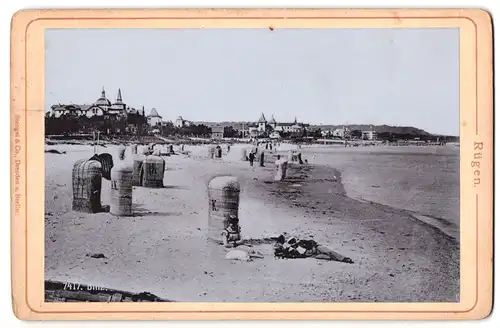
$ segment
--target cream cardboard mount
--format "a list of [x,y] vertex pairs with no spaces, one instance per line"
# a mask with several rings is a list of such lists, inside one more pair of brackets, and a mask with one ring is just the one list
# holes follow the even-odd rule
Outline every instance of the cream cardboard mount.
[[[492,23],[489,13],[478,9],[386,9],[372,10],[354,9],[165,9],[159,10],[119,9],[113,10],[22,10],[13,15],[11,32],[11,164],[14,169],[11,174],[12,292],[13,311],[20,320],[262,320],[311,320],[380,320],[447,320],[480,319],[488,316],[492,309],[493,223],[493,146]],[[454,302],[287,302],[261,302],[257,299],[251,302],[185,302],[166,299],[150,293],[128,292],[91,284],[99,282],[99,276],[87,283],[68,267],[59,277],[80,278],[71,283],[48,279],[46,272],[51,270],[43,258],[58,253],[50,245],[62,242],[45,227],[64,223],[64,216],[57,222],[51,220],[48,206],[63,206],[64,200],[47,198],[45,187],[52,180],[44,173],[53,168],[47,159],[44,126],[47,91],[46,78],[50,72],[44,54],[47,48],[46,31],[54,29],[137,29],[262,29],[272,34],[286,29],[382,29],[459,29],[459,131],[460,205],[459,258],[459,299]],[[91,253],[83,260],[107,261],[109,254]],[[265,162],[262,168],[255,163],[254,172],[274,169],[274,159]],[[177,167],[173,155],[166,159],[166,175]],[[234,225],[237,232],[240,223],[243,234],[249,231],[242,216]],[[182,155],[193,149],[176,144],[172,150]],[[293,162],[288,165],[288,177],[302,165]],[[189,284],[196,284],[196,279],[179,283],[189,293]],[[117,201],[117,205],[128,214],[130,204]],[[108,139],[98,146],[107,145],[110,153],[114,144]],[[222,148],[222,155],[209,161],[225,160],[226,149]],[[235,145],[235,159],[243,153]],[[112,185],[124,193],[128,187]],[[108,213],[98,213],[106,223]],[[166,184],[158,193],[170,191]],[[175,261],[165,260],[167,265],[175,265]],[[206,271],[202,276],[210,276],[214,272]],[[80,247],[73,243],[65,248]],[[66,154],[52,156],[72,156],[70,151]],[[64,234],[65,225],[57,233]],[[206,149],[199,158],[206,158]],[[87,228],[103,230],[97,226]],[[108,181],[103,179],[103,189]],[[300,188],[298,181],[293,188]],[[116,221],[109,221],[109,228]],[[70,182],[66,187],[71,192]],[[169,216],[170,225],[174,224]],[[306,150],[301,151],[307,157]]]

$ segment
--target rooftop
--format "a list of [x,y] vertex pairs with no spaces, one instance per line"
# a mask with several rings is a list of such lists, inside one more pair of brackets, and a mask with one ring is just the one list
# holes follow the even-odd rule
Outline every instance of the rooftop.
[[149,115],[147,116],[150,117],[157,117],[161,118],[161,116],[160,116],[155,108],[152,108],[152,109]]
[[105,89],[103,88],[101,93],[101,97],[95,102],[95,105],[102,106],[110,106],[111,104],[111,102],[106,98],[105,93]]

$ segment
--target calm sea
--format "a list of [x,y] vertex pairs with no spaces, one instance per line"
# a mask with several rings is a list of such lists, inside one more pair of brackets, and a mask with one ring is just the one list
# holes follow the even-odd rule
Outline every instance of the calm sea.
[[364,147],[360,148],[326,147],[303,148],[302,152],[311,164],[330,165],[342,171],[342,181],[346,191],[350,197],[374,202],[414,212],[416,217],[440,228],[450,235],[457,237],[460,222],[459,203],[460,178],[459,173],[459,146],[450,145],[442,147]]

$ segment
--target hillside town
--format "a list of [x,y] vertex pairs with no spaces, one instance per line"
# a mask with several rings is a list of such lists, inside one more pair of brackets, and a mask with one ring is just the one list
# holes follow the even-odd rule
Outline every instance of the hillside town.
[[62,136],[89,135],[95,132],[100,132],[103,137],[111,137],[118,138],[126,136],[133,137],[161,136],[166,137],[185,137],[202,138],[214,140],[228,139],[240,139],[253,140],[258,139],[287,140],[305,142],[333,143],[349,140],[375,141],[380,140],[392,141],[396,140],[429,141],[440,142],[439,138],[423,131],[417,132],[396,133],[384,131],[380,132],[372,125],[368,125],[366,129],[354,129],[347,125],[338,126],[334,128],[327,128],[298,121],[296,116],[293,121],[278,121],[272,113],[269,118],[263,113],[253,122],[200,123],[178,116],[174,121],[166,120],[161,116],[156,108],[147,109],[143,106],[136,108],[128,105],[124,100],[121,89],[117,90],[116,99],[112,102],[106,95],[106,91],[103,87],[99,98],[90,104],[54,104],[46,114],[46,136]]

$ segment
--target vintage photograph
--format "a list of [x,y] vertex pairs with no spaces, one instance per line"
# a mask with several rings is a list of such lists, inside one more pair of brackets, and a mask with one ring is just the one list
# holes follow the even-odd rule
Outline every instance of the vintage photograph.
[[460,302],[460,251],[459,28],[269,28],[46,29],[44,38],[45,174],[45,302]]

